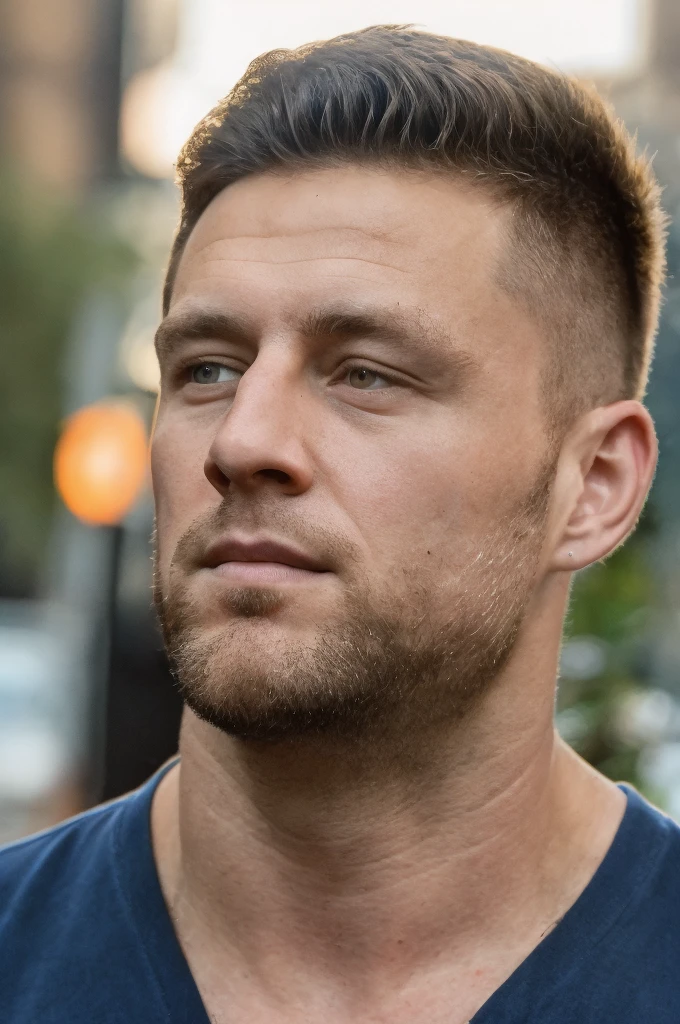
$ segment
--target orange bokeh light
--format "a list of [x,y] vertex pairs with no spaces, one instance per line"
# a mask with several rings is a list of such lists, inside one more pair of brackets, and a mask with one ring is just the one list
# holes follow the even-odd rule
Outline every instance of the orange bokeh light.
[[55,450],[54,463],[55,482],[60,495],[68,509],[81,520],[92,525],[118,525],[134,503],[143,485],[147,471],[148,455],[147,435],[143,419],[130,403],[109,400],[97,403],[81,409],[68,418]]

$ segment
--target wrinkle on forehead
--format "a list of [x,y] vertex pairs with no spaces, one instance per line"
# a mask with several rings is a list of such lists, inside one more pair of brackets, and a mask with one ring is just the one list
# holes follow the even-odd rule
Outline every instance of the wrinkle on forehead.
[[327,231],[332,231],[335,235],[344,231],[353,234],[364,235],[368,240],[376,240],[387,243],[398,244],[398,240],[391,237],[392,232],[388,230],[381,230],[377,225],[375,229],[369,229],[356,225],[347,225],[343,227],[323,226],[314,226],[306,227],[299,225],[288,230],[284,227],[277,227],[276,232],[251,232],[241,235],[229,235],[230,241],[264,240],[269,240],[275,237],[287,238],[318,234]]
[[387,242],[367,232],[344,228],[325,228],[271,236],[257,234],[229,236],[223,234],[207,239],[202,245],[200,236],[196,238],[194,246],[187,251],[187,259],[204,268],[213,262],[281,266],[299,264],[334,262],[370,264],[402,274],[408,273],[410,268],[406,263],[408,255],[398,241]]
[[188,239],[183,259],[203,261],[219,245],[220,256],[232,256],[245,261],[260,260],[266,250],[263,262],[280,263],[309,258],[308,253],[313,249],[313,258],[355,258],[403,270],[435,256],[453,256],[463,248],[467,257],[485,250],[487,259],[498,250],[502,212],[478,190],[462,189],[455,179],[439,180],[381,173],[355,168],[325,170],[284,179],[272,174],[248,178],[226,188],[209,204]]
[[217,256],[207,258],[201,261],[204,267],[212,263],[223,264],[232,262],[236,263],[270,265],[284,265],[301,263],[346,262],[356,262],[380,267],[384,269],[393,270],[398,273],[407,274],[408,270],[383,261],[373,260],[358,256],[321,256],[317,255],[305,257],[282,259],[261,259],[247,258],[240,256]]

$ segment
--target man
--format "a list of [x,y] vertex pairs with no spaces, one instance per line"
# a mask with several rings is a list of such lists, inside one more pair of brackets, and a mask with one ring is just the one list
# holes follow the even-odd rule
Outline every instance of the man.
[[631,789],[612,784],[580,760],[553,733],[553,706],[559,649],[572,572],[607,556],[633,530],[652,480],[657,442],[642,397],[659,307],[663,224],[652,174],[601,101],[567,78],[503,52],[387,25],[255,61],[235,89],[196,129],[178,161],[183,204],[157,340],[163,382],[151,453],[157,516],[156,601],[179,686],[186,701],[179,755],[137,792],[8,848],[0,855],[3,1019],[9,1022],[223,1022],[227,1024],[463,1024],[679,1021],[680,833]]

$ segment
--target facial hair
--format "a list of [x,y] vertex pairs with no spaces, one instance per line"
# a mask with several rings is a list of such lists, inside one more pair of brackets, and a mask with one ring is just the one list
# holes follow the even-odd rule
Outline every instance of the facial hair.
[[[186,703],[198,717],[230,736],[249,741],[284,742],[316,737],[334,738],[366,744],[460,720],[474,708],[493,685],[513,650],[531,597],[546,524],[555,462],[544,465],[529,493],[504,514],[477,547],[477,553],[444,588],[433,570],[419,566],[402,566],[380,593],[357,573],[345,589],[343,607],[333,623],[324,625],[313,642],[278,644],[265,648],[243,635],[244,620],[273,616],[286,597],[280,590],[263,588],[230,589],[223,598],[225,621],[217,628],[207,629],[187,584],[197,552],[228,526],[245,523],[243,511],[227,498],[213,513],[194,523],[176,546],[166,589],[161,582],[155,547],[154,597],[174,678]],[[259,513],[257,525],[275,528],[290,539],[314,541],[314,551],[330,551],[337,562],[346,563],[354,553],[335,536],[318,529],[311,531],[274,506]]]

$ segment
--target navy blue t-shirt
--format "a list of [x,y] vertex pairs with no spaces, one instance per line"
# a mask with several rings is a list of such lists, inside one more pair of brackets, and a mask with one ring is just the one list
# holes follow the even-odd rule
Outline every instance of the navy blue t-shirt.
[[[167,764],[140,789],[116,801],[91,810],[49,830],[0,849],[0,1022],[9,1024],[208,1024],[208,1017],[176,937],[162,894],[152,853],[149,818],[153,790],[174,761]],[[633,790],[625,786],[627,809],[612,846],[588,886],[563,919],[473,1017],[474,1024],[680,1024],[680,828],[648,804]]]

